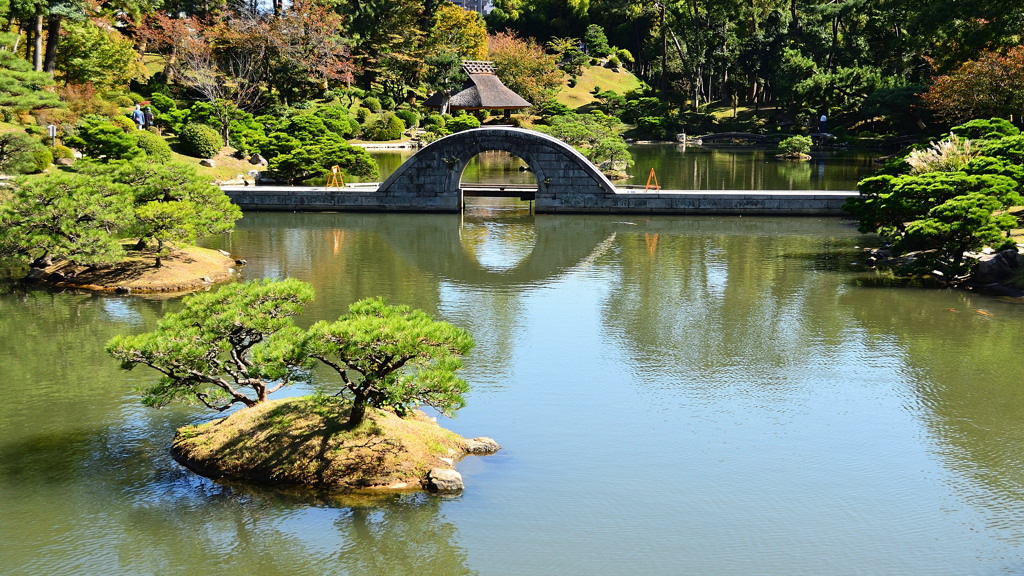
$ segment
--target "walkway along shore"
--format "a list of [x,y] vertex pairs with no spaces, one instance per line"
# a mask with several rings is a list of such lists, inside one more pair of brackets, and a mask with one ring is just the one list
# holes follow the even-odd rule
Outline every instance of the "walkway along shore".
[[812,190],[797,191],[687,190],[662,190],[658,192],[617,187],[613,193],[587,194],[559,191],[545,191],[527,187],[494,185],[490,186],[468,185],[463,187],[461,194],[437,194],[379,193],[373,184],[341,188],[273,186],[220,186],[230,199],[244,210],[261,211],[356,211],[379,212],[458,212],[464,207],[464,198],[473,196],[512,197],[535,201],[535,213],[677,214],[728,215],[789,215],[836,216],[844,214],[841,208],[847,198],[858,195],[857,191],[834,191]]

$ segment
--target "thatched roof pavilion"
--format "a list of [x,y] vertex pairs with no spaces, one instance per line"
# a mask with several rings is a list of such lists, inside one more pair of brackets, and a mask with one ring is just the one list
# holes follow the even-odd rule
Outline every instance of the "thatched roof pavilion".
[[[526,108],[532,104],[505,86],[495,74],[492,62],[476,61],[464,61],[461,68],[469,77],[462,90],[451,96],[448,101],[449,110],[510,110]],[[444,93],[435,93],[422,103],[425,107],[443,108],[445,97]]]

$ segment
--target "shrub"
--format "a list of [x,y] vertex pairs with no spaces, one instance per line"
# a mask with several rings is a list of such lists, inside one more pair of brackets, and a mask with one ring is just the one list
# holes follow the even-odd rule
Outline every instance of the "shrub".
[[126,96],[117,96],[111,101],[115,104],[120,107],[133,107],[136,103],[130,97]]
[[394,110],[396,104],[394,99],[390,96],[385,96],[380,99],[381,109],[384,110]]
[[169,162],[172,157],[171,148],[163,138],[151,132],[143,130],[138,130],[131,134],[135,137],[138,147],[145,151],[150,158],[156,160],[163,162]]
[[126,132],[137,131],[137,125],[132,119],[125,116],[116,116],[110,119],[110,123],[120,128]]
[[0,121],[7,122],[11,122],[15,119],[15,115],[14,111],[10,108],[6,107],[0,107]]
[[607,66],[610,68],[620,68],[620,60],[617,56],[613,55],[608,60]]
[[779,145],[779,149],[783,152],[789,154],[799,153],[802,154],[806,154],[811,150],[812,141],[809,136],[798,135],[782,140]]
[[35,172],[42,172],[48,168],[53,162],[53,156],[49,149],[42,146],[35,149],[32,153],[35,164]]
[[476,118],[482,122],[490,117],[490,111],[486,109],[476,110],[475,114]]
[[577,77],[575,76],[570,76],[569,80],[567,82],[567,86],[570,88],[574,88],[577,84]]
[[423,127],[428,129],[432,127],[444,128],[446,124],[445,119],[439,114],[430,114],[424,119],[423,123]]
[[70,146],[77,148],[84,154],[92,158],[109,160],[130,159],[135,157],[142,153],[141,149],[136,145],[135,139],[120,127],[113,124],[107,118],[93,115],[84,117],[76,127],[77,135],[67,138],[66,143]]
[[370,109],[361,106],[357,109],[356,116],[357,121],[362,125],[365,125],[373,113],[372,113]]
[[311,109],[315,107],[315,103],[311,101],[298,101],[291,105],[292,108],[298,110],[307,110]]
[[962,138],[981,139],[997,139],[1007,136],[1016,136],[1020,134],[1020,130],[1007,120],[999,118],[993,118],[988,120],[980,119],[972,120],[964,124],[951,129],[951,133]]
[[362,100],[362,106],[370,110],[371,112],[376,113],[381,111],[381,103],[379,99],[375,97],[371,96],[366,98]]
[[395,115],[402,119],[405,123],[407,127],[414,127],[419,126],[419,115],[415,111],[409,110],[400,110],[395,112]]
[[177,108],[176,103],[169,97],[160,93],[154,93],[151,98],[150,106],[157,112],[165,113]]
[[17,132],[7,132],[0,134],[0,173],[11,175],[28,173],[33,171],[36,165],[34,151],[42,145],[35,141],[29,135]]
[[220,135],[211,127],[201,124],[186,124],[182,130],[178,137],[188,153],[196,157],[203,158],[212,158],[222,149],[223,141]]
[[372,122],[367,127],[364,132],[364,137],[370,140],[381,141],[401,139],[402,133],[405,129],[405,125],[401,118],[397,117],[394,113],[387,112],[380,115]]
[[624,49],[620,49],[616,51],[615,55],[621,62],[630,63],[630,64],[634,62],[634,58],[629,50]]
[[481,124],[474,116],[468,115],[462,115],[449,120],[446,125],[447,129],[454,133],[470,129],[479,128]]
[[587,27],[584,38],[588,51],[595,56],[602,57],[611,53],[607,38],[604,29],[598,25],[592,24]]
[[146,100],[146,98],[140,94],[136,92],[131,92],[127,95],[133,102],[133,104],[138,104]]
[[54,159],[69,158],[74,158],[74,154],[72,150],[68,147],[63,145],[57,145],[52,148],[52,154]]

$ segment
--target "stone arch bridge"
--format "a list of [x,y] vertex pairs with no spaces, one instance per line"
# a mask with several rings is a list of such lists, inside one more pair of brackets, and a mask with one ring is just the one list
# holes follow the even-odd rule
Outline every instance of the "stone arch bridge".
[[574,148],[557,139],[542,133],[510,127],[487,127],[458,132],[435,141],[412,156],[379,187],[376,194],[382,201],[395,206],[429,206],[436,210],[458,211],[462,207],[463,195],[460,185],[463,172],[471,159],[482,152],[498,150],[507,152],[522,159],[534,174],[537,181],[536,210],[543,213],[548,207],[569,206],[585,207],[589,199],[603,198],[607,194],[615,194],[615,187],[595,166]]

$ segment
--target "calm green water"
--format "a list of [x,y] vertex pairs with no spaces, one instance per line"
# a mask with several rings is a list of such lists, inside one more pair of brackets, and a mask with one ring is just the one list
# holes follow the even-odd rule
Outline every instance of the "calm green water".
[[[495,457],[470,457],[458,464],[468,488],[456,499],[404,494],[376,503],[347,501],[330,495],[218,484],[184,471],[167,454],[175,427],[212,417],[197,408],[144,409],[131,389],[156,377],[152,371],[121,372],[101,348],[113,334],[148,330],[180,300],[2,290],[0,312],[0,574],[85,574],[619,575],[736,574],[1016,575],[1024,571],[1024,419],[1019,361],[1024,315],[1021,304],[956,292],[874,287],[848,264],[862,238],[850,223],[829,219],[562,217],[499,216],[480,210],[465,216],[249,213],[233,235],[209,242],[248,260],[248,278],[293,276],[314,283],[318,295],[300,323],[336,317],[357,298],[380,294],[468,328],[479,341],[464,370],[472,388],[467,407],[445,425],[466,436],[490,435],[505,447]],[[325,372],[318,383],[333,386]]]
[[[777,151],[745,148],[721,149],[665,144],[632,145],[628,148],[636,164],[628,171],[634,177],[617,181],[618,185],[631,184],[646,185],[650,170],[654,169],[658,181],[664,189],[756,190],[855,190],[857,182],[874,171],[877,166],[873,161],[880,153],[876,151],[837,151],[815,152],[810,162],[785,161],[774,158]],[[525,163],[502,152],[485,152],[472,159],[463,174],[462,183],[510,183],[534,185],[537,181],[531,173],[518,170]],[[381,168],[381,181],[396,170],[413,151],[371,152]]]

